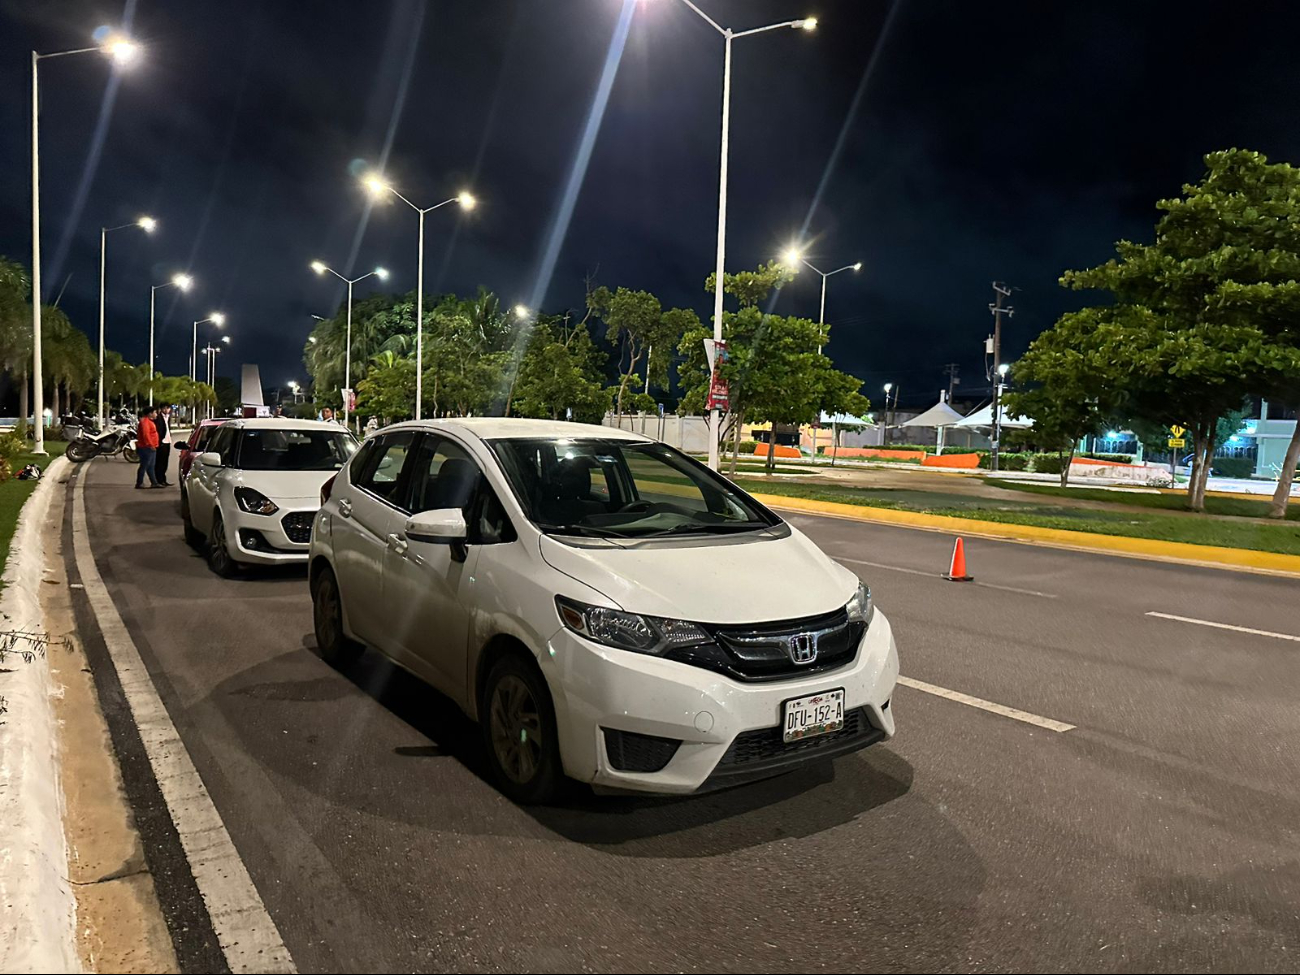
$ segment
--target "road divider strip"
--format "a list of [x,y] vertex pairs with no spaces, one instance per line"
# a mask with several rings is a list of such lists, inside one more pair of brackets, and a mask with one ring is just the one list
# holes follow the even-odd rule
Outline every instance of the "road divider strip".
[[76,480],[74,491],[73,534],[75,561],[91,608],[115,668],[151,766],[231,973],[296,973],[296,967],[174,725],[99,572],[90,545],[85,500],[85,471]]
[[1149,611],[1145,615],[1151,617],[1237,632],[1296,642],[1300,642],[1300,635],[1295,635],[1194,618],[1154,611]]
[[989,701],[922,681],[899,675],[897,680],[898,684],[929,694],[957,702],[1001,716],[1056,732],[1061,733],[1073,730],[1076,726],[1021,710]]
[[1142,538],[993,522],[903,510],[768,494],[753,494],[754,498],[769,507],[873,523],[1066,549],[1179,564],[1296,578],[1300,578],[1300,556],[1279,553]]

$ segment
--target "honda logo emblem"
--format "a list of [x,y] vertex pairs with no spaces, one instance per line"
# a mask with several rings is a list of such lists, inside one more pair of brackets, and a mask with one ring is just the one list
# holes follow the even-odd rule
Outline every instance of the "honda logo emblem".
[[788,638],[788,653],[793,663],[800,665],[810,664],[816,660],[818,649],[817,633],[801,633],[793,635]]

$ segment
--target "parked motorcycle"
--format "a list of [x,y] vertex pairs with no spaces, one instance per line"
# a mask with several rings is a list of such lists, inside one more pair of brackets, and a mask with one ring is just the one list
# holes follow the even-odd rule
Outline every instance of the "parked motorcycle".
[[137,430],[129,415],[119,413],[110,422],[106,431],[97,435],[84,434],[69,443],[65,453],[69,460],[75,463],[80,463],[98,456],[113,456],[119,454],[130,463],[137,463],[139,459],[135,446]]
[[67,441],[73,441],[84,434],[90,436],[94,436],[100,433],[95,416],[83,409],[74,414],[64,414],[60,419],[63,439]]

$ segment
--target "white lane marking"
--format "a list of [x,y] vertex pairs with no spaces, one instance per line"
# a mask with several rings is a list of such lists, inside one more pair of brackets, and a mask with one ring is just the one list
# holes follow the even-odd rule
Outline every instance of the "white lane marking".
[[990,712],[1002,716],[1060,733],[1072,731],[1076,726],[996,703],[900,675],[897,679],[898,683],[917,690]]
[[1153,611],[1149,611],[1144,615],[1152,617],[1183,622],[1197,625],[1296,642],[1300,642],[1300,636],[1241,626]]
[[89,601],[133,715],[151,765],[231,973],[296,973],[296,967],[160,698],[136,647],[99,573],[90,545],[84,495],[86,478],[84,469],[75,484],[73,529],[75,561]]
[[[943,579],[942,575],[922,570],[859,559],[839,557],[837,561],[868,566],[887,570],[922,576],[935,579]],[[1058,598],[1058,594],[974,580],[972,584],[976,586],[1047,598]]]

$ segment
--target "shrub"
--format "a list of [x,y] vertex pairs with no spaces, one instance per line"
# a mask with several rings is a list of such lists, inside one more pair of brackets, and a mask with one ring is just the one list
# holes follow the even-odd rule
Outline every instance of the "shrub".
[[1256,465],[1255,459],[1248,457],[1215,457],[1212,462],[1212,471],[1219,476],[1237,478],[1248,478],[1254,473]]
[[[1029,470],[1030,459],[1035,455],[1029,453],[1009,451],[999,451],[999,471],[1024,471]],[[986,450],[950,450],[946,448],[944,453],[976,453],[979,457],[979,469],[991,470],[991,452]]]
[[1032,470],[1035,472],[1060,475],[1066,456],[1054,453],[1040,453],[1033,456]]
[[1112,453],[1087,452],[1077,456],[1117,463],[1127,463],[1131,464],[1136,462],[1136,454]]
[[12,466],[15,458],[31,449],[31,445],[27,441],[25,436],[16,431],[12,430],[0,436],[0,481],[8,479],[12,472]]
[[751,440],[740,441],[739,448],[739,454],[754,454],[756,451],[757,441]]

